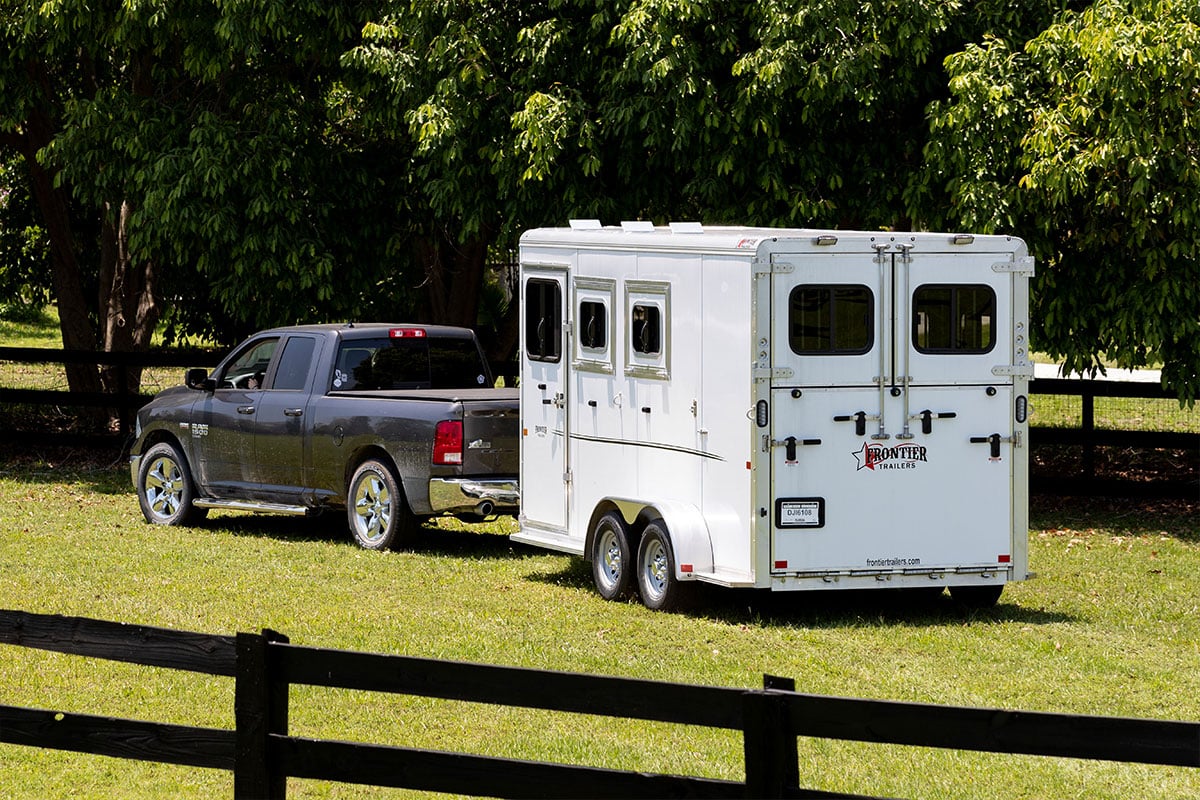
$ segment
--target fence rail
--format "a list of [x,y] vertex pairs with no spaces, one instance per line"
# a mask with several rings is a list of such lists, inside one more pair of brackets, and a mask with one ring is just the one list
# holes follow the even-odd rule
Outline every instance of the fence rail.
[[[1079,427],[1053,427],[1037,425],[1036,413],[1030,437],[1031,448],[1066,445],[1081,448],[1075,476],[1035,474],[1033,490],[1041,493],[1124,494],[1177,497],[1200,497],[1200,475],[1156,475],[1150,480],[1135,481],[1102,478],[1097,475],[1097,448],[1112,447],[1200,452],[1200,432],[1168,430],[1108,430],[1096,426],[1096,398],[1137,398],[1155,400],[1175,400],[1156,383],[1049,378],[1036,378],[1030,384],[1030,395],[1081,397],[1080,422]],[[60,433],[10,431],[6,435],[18,441],[23,437],[43,443],[51,440],[70,445],[115,445],[130,442],[134,413],[152,397],[119,384],[115,393],[81,393],[58,389],[0,388],[0,402],[34,406],[109,408],[119,421],[118,431],[106,434]],[[223,355],[216,350],[182,349],[136,353],[113,353],[32,348],[0,347],[0,362],[29,363],[77,363],[139,368],[158,367],[213,367]],[[125,370],[118,370],[118,380],[125,380]]]
[[[849,797],[799,787],[797,736],[990,752],[1200,767],[1200,722],[1100,717],[841,698],[798,693],[790,679],[764,676],[764,688],[748,690],[496,666],[296,646],[276,631],[219,636],[76,618],[0,610],[0,643],[236,678],[234,729],[208,729],[0,705],[0,742],[232,771],[235,798],[285,798],[287,776],[439,792],[508,797]],[[392,746],[322,740],[287,735],[290,685],[333,687],[739,730],[744,734],[745,782],[680,775],[652,774]]]

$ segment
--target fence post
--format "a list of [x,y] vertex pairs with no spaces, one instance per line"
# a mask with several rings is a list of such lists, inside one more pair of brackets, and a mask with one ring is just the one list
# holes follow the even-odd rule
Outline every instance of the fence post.
[[1086,381],[1081,393],[1081,429],[1085,438],[1082,459],[1082,468],[1085,478],[1090,479],[1095,478],[1095,415],[1094,411],[1095,399],[1095,389],[1091,382]]
[[744,751],[746,778],[746,797],[784,798],[789,792],[798,788],[798,765],[795,734],[790,721],[787,698],[775,691],[794,691],[794,680],[764,675],[764,690],[747,692],[743,696],[744,720]]
[[265,629],[261,634],[238,633],[235,640],[236,658],[234,800],[283,800],[286,796],[286,776],[274,770],[270,759],[269,738],[271,734],[286,734],[288,713],[288,686],[274,679],[271,673],[268,645],[272,642],[288,642],[287,636]]

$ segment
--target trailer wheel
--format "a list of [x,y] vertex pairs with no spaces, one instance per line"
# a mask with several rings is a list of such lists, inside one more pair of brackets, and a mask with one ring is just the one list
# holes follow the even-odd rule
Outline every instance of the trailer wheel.
[[667,530],[660,520],[648,524],[642,534],[638,547],[637,574],[638,587],[643,604],[652,610],[677,611],[686,608],[694,597],[695,585],[682,583],[675,577],[675,558]]
[[1001,584],[992,586],[951,586],[949,590],[952,599],[961,605],[970,608],[986,608],[994,606],[998,601],[1004,588]]
[[634,567],[626,525],[618,513],[610,512],[600,519],[595,529],[591,556],[593,580],[599,594],[606,600],[616,600],[628,594],[632,588]]
[[172,526],[183,526],[198,521],[206,516],[207,510],[195,507],[193,503],[195,492],[190,471],[185,458],[174,444],[169,442],[160,442],[150,448],[142,457],[137,480],[137,492],[140,508],[148,523]]
[[347,492],[347,511],[350,530],[356,543],[365,549],[382,550],[409,544],[416,535],[420,524],[408,507],[392,470],[379,460],[368,460],[361,464],[353,474]]

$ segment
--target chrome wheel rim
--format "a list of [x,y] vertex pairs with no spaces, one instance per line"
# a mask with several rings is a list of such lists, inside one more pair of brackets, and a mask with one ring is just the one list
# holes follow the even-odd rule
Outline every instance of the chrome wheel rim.
[[160,456],[152,461],[147,470],[144,482],[144,490],[148,507],[156,520],[167,521],[177,514],[182,505],[185,486],[185,480],[181,469],[174,459],[166,456]]
[[600,577],[607,590],[613,589],[620,581],[623,568],[621,550],[615,531],[606,528],[602,533],[599,550],[600,554]]
[[659,540],[655,539],[645,544],[643,573],[644,589],[655,597],[661,597],[665,592],[669,578],[667,553],[665,548]]
[[364,542],[375,543],[384,538],[389,527],[392,513],[391,497],[387,486],[380,476],[370,473],[358,482],[354,495],[355,525],[357,534]]

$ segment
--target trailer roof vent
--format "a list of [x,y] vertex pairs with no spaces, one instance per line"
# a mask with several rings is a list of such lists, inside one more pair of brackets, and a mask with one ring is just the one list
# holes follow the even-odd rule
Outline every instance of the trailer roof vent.
[[643,232],[654,232],[654,222],[647,220],[639,220],[637,221],[622,221],[621,226],[624,231],[628,233]]
[[670,229],[673,234],[699,234],[704,232],[703,225],[699,222],[671,222]]
[[974,235],[968,234],[955,234],[951,239],[951,243],[955,245],[968,245],[973,243],[975,239]]
[[822,234],[817,236],[813,240],[813,244],[819,246],[830,246],[835,245],[838,241],[838,236],[831,234]]
[[569,223],[571,230],[598,230],[602,227],[599,219],[571,219]]

